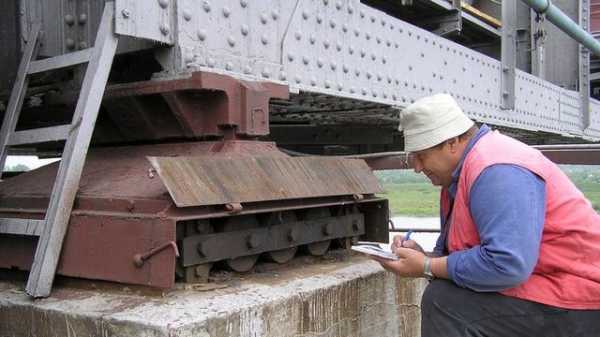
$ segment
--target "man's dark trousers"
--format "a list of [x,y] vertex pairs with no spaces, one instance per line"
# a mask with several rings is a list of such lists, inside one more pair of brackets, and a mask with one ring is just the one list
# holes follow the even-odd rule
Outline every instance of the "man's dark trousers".
[[512,337],[600,337],[600,310],[571,310],[554,307],[502,295],[498,293],[481,293],[458,287],[450,281],[437,279],[432,281],[426,288],[422,301],[422,316],[421,337],[497,337],[501,336]]

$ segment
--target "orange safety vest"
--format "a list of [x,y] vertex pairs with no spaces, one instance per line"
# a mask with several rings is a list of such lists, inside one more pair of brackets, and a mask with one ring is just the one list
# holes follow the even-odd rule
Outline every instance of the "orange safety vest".
[[[546,193],[546,211],[538,261],[528,280],[512,288],[500,292],[505,295],[563,308],[576,309],[600,309],[600,216],[592,207],[590,203],[561,170],[540,152],[516,140],[494,131],[488,133],[479,139],[464,159],[448,229],[448,249],[450,253],[468,249],[480,244],[480,238],[469,209],[469,195],[471,187],[484,169],[495,164],[511,164],[520,166],[533,172],[545,181]],[[447,215],[450,207],[449,196],[446,189],[442,189],[441,203],[443,215]]]

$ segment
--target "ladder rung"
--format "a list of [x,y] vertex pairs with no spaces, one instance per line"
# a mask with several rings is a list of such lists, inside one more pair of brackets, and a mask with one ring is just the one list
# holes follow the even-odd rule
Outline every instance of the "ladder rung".
[[67,125],[63,125],[43,128],[24,130],[25,131],[17,131],[11,134],[8,145],[17,145],[32,144],[55,141],[66,140],[68,136],[71,129],[71,124]]
[[63,68],[87,62],[90,60],[92,48],[82,50],[49,58],[36,61],[32,61],[29,66],[28,74],[33,74],[50,70],[55,69]]
[[10,234],[21,235],[38,236],[41,234],[45,220],[28,219],[16,218],[0,218],[0,234]]

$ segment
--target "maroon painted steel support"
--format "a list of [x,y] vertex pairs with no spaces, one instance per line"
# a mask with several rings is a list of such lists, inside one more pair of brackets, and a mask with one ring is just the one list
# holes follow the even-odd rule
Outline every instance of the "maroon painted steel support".
[[[145,102],[160,100],[163,104],[137,104],[136,109],[148,110],[159,109],[173,114],[178,123],[184,137],[193,138],[211,136],[217,136],[232,139],[249,138],[268,135],[269,131],[269,100],[273,98],[288,99],[289,91],[287,86],[266,82],[253,82],[236,79],[225,75],[203,72],[194,72],[188,78],[168,80],[157,80],[115,85],[108,88],[104,98],[112,104],[118,104],[118,100],[129,100],[133,98]],[[154,136],[161,139],[161,129],[157,128],[152,131],[158,134]],[[149,110],[146,115],[156,115]]]

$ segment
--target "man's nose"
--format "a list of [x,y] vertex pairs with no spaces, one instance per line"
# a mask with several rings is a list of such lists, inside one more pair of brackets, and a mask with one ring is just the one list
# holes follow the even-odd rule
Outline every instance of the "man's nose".
[[423,169],[422,163],[416,158],[414,156],[411,162],[415,173],[421,173]]

